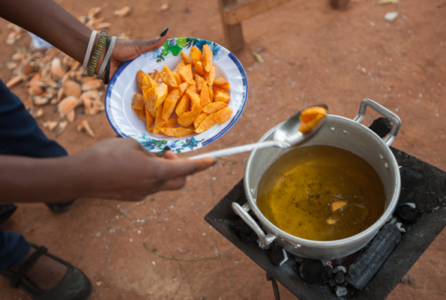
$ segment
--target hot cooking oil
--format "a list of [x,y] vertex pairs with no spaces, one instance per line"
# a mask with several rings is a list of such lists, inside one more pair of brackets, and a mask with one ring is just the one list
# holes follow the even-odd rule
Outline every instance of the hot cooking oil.
[[379,219],[385,209],[385,194],[384,187],[378,174],[370,164],[358,156],[348,151],[330,146],[318,146],[299,147],[287,153],[274,162],[265,173],[260,182],[257,195],[257,205],[266,218],[278,227],[286,232],[299,237],[312,240],[327,241],[346,238],[354,235],[366,229]]

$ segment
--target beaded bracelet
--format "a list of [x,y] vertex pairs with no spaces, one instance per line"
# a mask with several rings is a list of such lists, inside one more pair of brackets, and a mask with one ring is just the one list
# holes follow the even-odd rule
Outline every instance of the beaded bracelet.
[[98,63],[98,61],[105,47],[107,36],[107,30],[103,29],[105,30],[101,30],[97,44],[95,50],[91,59],[87,70],[87,74],[89,77],[93,77]]

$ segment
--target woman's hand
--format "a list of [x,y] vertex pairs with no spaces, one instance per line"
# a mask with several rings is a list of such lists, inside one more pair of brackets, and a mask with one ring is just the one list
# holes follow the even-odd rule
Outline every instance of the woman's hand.
[[128,138],[107,140],[97,144],[77,156],[78,166],[83,169],[79,176],[85,178],[86,186],[85,196],[100,197],[100,198],[138,201],[143,199],[148,195],[164,190],[174,190],[182,188],[186,182],[186,176],[199,172],[208,168],[216,161],[212,158],[197,160],[180,159],[172,151],[167,151],[164,158],[159,158],[145,149],[135,140]]
[[159,158],[145,149],[136,141],[130,138],[116,139],[101,142],[81,153],[69,156],[54,158],[32,158],[17,156],[0,155],[0,190],[2,194],[0,203],[8,203],[13,198],[15,202],[56,203],[66,202],[81,197],[96,197],[132,201],[138,201],[143,199],[148,195],[163,190],[172,190],[179,189],[185,185],[187,176],[209,168],[215,161],[212,157],[199,160],[180,159],[172,151],[167,151],[164,158]]
[[[117,39],[116,43],[111,56],[110,65],[110,79],[121,64],[127,61],[135,58],[144,53],[152,51],[157,49],[162,46],[168,37],[167,32],[170,27],[166,27],[162,32],[159,37],[153,39],[145,40],[129,40]],[[102,64],[98,63],[98,67]]]

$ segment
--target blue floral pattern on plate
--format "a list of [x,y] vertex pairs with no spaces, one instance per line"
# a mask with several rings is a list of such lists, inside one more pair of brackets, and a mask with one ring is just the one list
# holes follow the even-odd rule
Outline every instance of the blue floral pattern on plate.
[[161,140],[154,139],[144,134],[139,136],[129,135],[129,136],[139,141],[143,147],[150,151],[157,152],[162,151],[167,146],[174,152],[179,153],[186,152],[201,147],[202,142],[206,139],[196,140],[195,137],[187,138],[184,140],[177,140],[173,141]]
[[156,60],[158,56],[162,54],[161,48],[158,48],[158,49],[145,53],[144,56],[147,57],[152,60]]

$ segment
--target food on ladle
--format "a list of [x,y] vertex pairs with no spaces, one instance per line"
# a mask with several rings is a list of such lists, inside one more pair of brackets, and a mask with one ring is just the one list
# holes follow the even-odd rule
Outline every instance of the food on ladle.
[[299,118],[301,122],[299,126],[298,130],[304,134],[305,134],[313,130],[326,115],[327,114],[327,110],[325,108],[321,107],[309,107],[311,108],[304,109],[301,113]]

